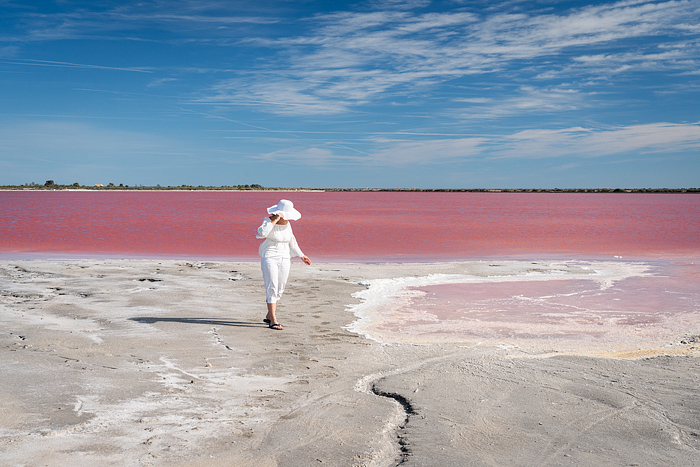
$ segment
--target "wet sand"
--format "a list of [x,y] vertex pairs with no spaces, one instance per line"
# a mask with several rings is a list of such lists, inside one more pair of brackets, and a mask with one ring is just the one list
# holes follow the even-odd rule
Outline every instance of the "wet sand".
[[[267,466],[588,465],[696,465],[700,450],[700,346],[696,328],[668,343],[639,351],[567,352],[557,349],[463,342],[383,344],[349,330],[356,319],[347,306],[362,303],[357,296],[374,279],[479,272],[480,263],[416,264],[294,264],[289,285],[278,312],[284,331],[271,331],[262,322],[265,305],[258,263],[170,261],[83,260],[79,261],[2,261],[0,272],[0,464],[10,466],[37,465]],[[528,267],[526,263],[502,263],[500,269],[516,275]]]

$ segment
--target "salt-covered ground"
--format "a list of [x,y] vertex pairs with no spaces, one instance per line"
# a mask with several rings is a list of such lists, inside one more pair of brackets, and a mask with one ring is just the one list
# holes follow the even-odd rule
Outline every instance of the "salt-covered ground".
[[[572,263],[509,261],[421,264],[294,264],[291,280],[278,312],[284,331],[271,331],[262,322],[265,307],[259,266],[255,263],[171,261],[84,260],[78,261],[3,261],[0,270],[0,465],[142,465],[339,466],[430,465],[695,465],[700,447],[700,426],[698,321],[690,320],[675,330],[665,324],[661,341],[619,342],[604,348],[565,347],[546,332],[539,345],[534,324],[527,337],[496,332],[464,336],[474,312],[490,298],[478,292],[469,299],[474,306],[445,311],[421,309],[420,300],[438,296],[431,287],[451,282],[521,286],[514,296],[535,298],[545,316],[557,302],[543,300],[541,284],[588,284],[572,292],[590,298],[583,290],[608,290],[657,272],[644,263]],[[599,329],[640,327],[617,320],[600,320]],[[501,296],[503,307],[528,300],[509,300],[507,289],[489,297]],[[415,309],[396,307],[408,297]],[[442,319],[448,326],[425,331]],[[570,327],[575,312],[563,316]],[[558,288],[549,295],[568,296]],[[508,327],[523,322],[511,318]]]

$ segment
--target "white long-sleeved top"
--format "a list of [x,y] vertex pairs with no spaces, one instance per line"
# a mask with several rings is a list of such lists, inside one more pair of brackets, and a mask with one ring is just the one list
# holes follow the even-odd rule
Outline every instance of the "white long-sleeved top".
[[267,257],[290,258],[294,256],[304,257],[304,255],[297,243],[292,231],[290,222],[284,225],[273,224],[269,218],[265,218],[262,224],[258,229],[256,238],[266,240],[259,246],[259,253],[261,257]]

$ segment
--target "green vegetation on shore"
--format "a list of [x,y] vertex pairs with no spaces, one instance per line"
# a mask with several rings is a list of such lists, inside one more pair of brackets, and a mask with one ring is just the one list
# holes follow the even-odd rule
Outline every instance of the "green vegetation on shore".
[[216,186],[194,186],[190,185],[170,186],[160,186],[162,185],[150,186],[136,185],[132,186],[121,184],[117,185],[113,183],[89,185],[82,185],[78,183],[74,183],[69,185],[57,184],[52,180],[48,180],[43,184],[30,183],[22,185],[18,185],[0,186],[0,189],[11,190],[93,190],[97,191],[104,190],[114,190],[118,191],[139,190],[143,191],[156,190],[187,190],[191,191],[198,190],[231,190],[235,191],[254,190],[264,190],[269,189],[257,184],[247,185],[237,185],[214,187]]
[[104,190],[125,191],[151,191],[155,190],[172,191],[252,191],[325,191],[348,192],[492,192],[515,193],[700,193],[700,188],[570,188],[538,189],[527,188],[517,189],[456,188],[433,189],[409,188],[314,188],[264,187],[258,184],[221,186],[195,186],[191,185],[169,186],[144,186],[140,185],[132,186],[121,184],[117,185],[113,183],[92,185],[82,185],[78,183],[67,185],[57,184],[52,180],[48,180],[43,185],[34,183],[19,185],[0,186],[4,190],[89,190],[100,191]]

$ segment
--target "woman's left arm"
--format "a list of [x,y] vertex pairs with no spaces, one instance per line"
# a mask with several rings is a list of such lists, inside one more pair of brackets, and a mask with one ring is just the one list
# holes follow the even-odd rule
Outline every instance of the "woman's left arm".
[[292,236],[290,242],[290,246],[291,254],[294,256],[299,256],[305,264],[310,265],[311,263],[310,259],[303,253],[298,245],[298,244],[294,235],[292,233]]

